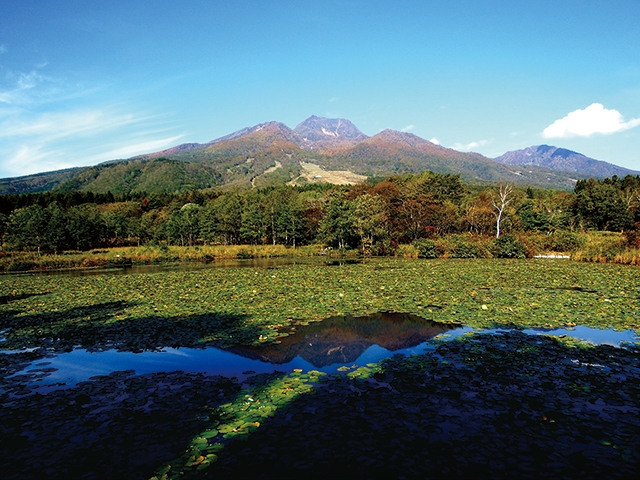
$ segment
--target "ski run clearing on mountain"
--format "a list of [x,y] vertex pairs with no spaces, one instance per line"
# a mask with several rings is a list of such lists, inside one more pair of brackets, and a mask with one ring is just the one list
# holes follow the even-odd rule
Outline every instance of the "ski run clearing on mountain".
[[335,171],[325,170],[313,163],[299,162],[302,168],[301,175],[296,179],[288,183],[294,185],[299,184],[301,179],[304,178],[307,182],[312,183],[324,182],[339,185],[351,185],[364,182],[367,178],[366,176],[357,174],[349,171]]

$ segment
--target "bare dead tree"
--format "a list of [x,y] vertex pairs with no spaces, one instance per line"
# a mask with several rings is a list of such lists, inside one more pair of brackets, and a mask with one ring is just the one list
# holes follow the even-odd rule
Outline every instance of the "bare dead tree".
[[491,195],[492,206],[495,208],[494,215],[496,218],[496,238],[500,238],[500,229],[503,218],[504,212],[509,203],[513,200],[513,186],[509,184],[500,184],[497,192]]

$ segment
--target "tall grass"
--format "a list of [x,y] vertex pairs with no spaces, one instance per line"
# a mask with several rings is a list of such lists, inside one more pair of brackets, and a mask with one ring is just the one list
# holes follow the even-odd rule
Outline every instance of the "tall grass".
[[584,234],[587,238],[584,246],[572,253],[571,258],[578,261],[606,263],[607,262],[634,265],[640,265],[640,249],[629,247],[625,236],[619,233],[609,232],[589,232]]
[[[278,245],[215,245],[184,247],[161,244],[136,247],[120,247],[82,252],[66,252],[55,255],[38,255],[34,253],[14,252],[0,252],[0,272],[13,272],[39,270],[55,270],[79,268],[105,268],[132,265],[146,265],[177,262],[206,262],[227,259],[290,257],[308,257],[322,254],[357,255],[359,251],[339,251],[325,250],[322,245],[313,245],[294,248]],[[580,233],[560,232],[553,235],[539,234],[517,234],[517,240],[523,245],[525,257],[532,257],[543,254],[568,254],[575,261],[620,263],[630,265],[640,265],[640,249],[629,246],[626,237],[620,233],[606,232],[588,232]],[[460,234],[435,238],[433,244],[439,258],[490,258],[495,255],[495,238]],[[406,258],[418,258],[419,252],[416,245],[398,245],[394,255]]]

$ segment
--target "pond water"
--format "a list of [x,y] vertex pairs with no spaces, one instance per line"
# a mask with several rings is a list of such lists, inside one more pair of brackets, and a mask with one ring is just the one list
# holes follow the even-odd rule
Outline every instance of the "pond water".
[[22,273],[4,275],[30,275],[53,276],[61,275],[75,277],[102,275],[108,274],[113,275],[123,275],[143,273],[150,273],[172,271],[194,271],[215,268],[236,268],[240,267],[261,268],[267,268],[288,265],[307,264],[335,266],[358,263],[362,263],[363,259],[355,258],[335,258],[319,256],[317,257],[281,257],[246,259],[231,259],[219,260],[203,263],[199,262],[189,263],[170,263],[151,265],[138,265],[108,268],[88,269],[78,269],[43,271],[26,272]]
[[226,349],[211,347],[201,348],[165,348],[159,351],[136,353],[111,350],[100,352],[89,352],[84,349],[78,349],[49,358],[33,362],[16,376],[34,376],[41,387],[38,391],[45,391],[63,387],[68,387],[97,375],[106,375],[114,371],[133,370],[138,374],[178,370],[241,378],[257,373],[289,372],[296,368],[307,370],[315,369],[330,373],[338,372],[340,368],[366,365],[396,354],[422,353],[431,339],[442,334],[460,335],[471,330],[458,325],[439,324],[411,314],[381,313],[362,317],[333,317],[320,322],[289,328],[281,333],[285,336],[278,343],[255,346],[242,346]]
[[[131,370],[138,374],[174,371],[199,372],[242,379],[255,373],[289,372],[297,368],[307,371],[312,369],[333,373],[379,361],[397,354],[409,355],[422,353],[426,350],[435,348],[433,338],[451,338],[471,332],[473,328],[433,322],[411,314],[391,313],[380,313],[363,317],[333,317],[320,322],[287,328],[279,342],[255,346],[242,346],[226,349],[212,347],[200,348],[165,348],[159,351],[137,353],[116,351],[92,352],[80,349],[35,361],[16,374],[21,380],[38,386],[37,391],[44,393],[55,389],[66,388],[100,375],[107,375],[115,371]],[[529,334],[566,335],[594,343],[618,346],[623,342],[633,342],[639,340],[632,330],[623,331],[601,330],[579,326],[571,329],[537,329],[523,330]],[[491,332],[491,330],[481,330],[477,332]]]

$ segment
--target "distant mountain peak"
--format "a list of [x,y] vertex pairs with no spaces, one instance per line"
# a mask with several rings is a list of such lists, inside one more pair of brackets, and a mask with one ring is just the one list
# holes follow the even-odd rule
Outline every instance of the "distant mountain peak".
[[591,176],[603,178],[615,175],[620,176],[625,176],[629,174],[636,175],[640,172],[633,171],[619,166],[602,161],[593,159],[575,151],[548,145],[537,145],[522,149],[508,152],[494,159],[497,162],[510,165],[533,166],[542,167],[558,171],[579,173],[582,176]]

